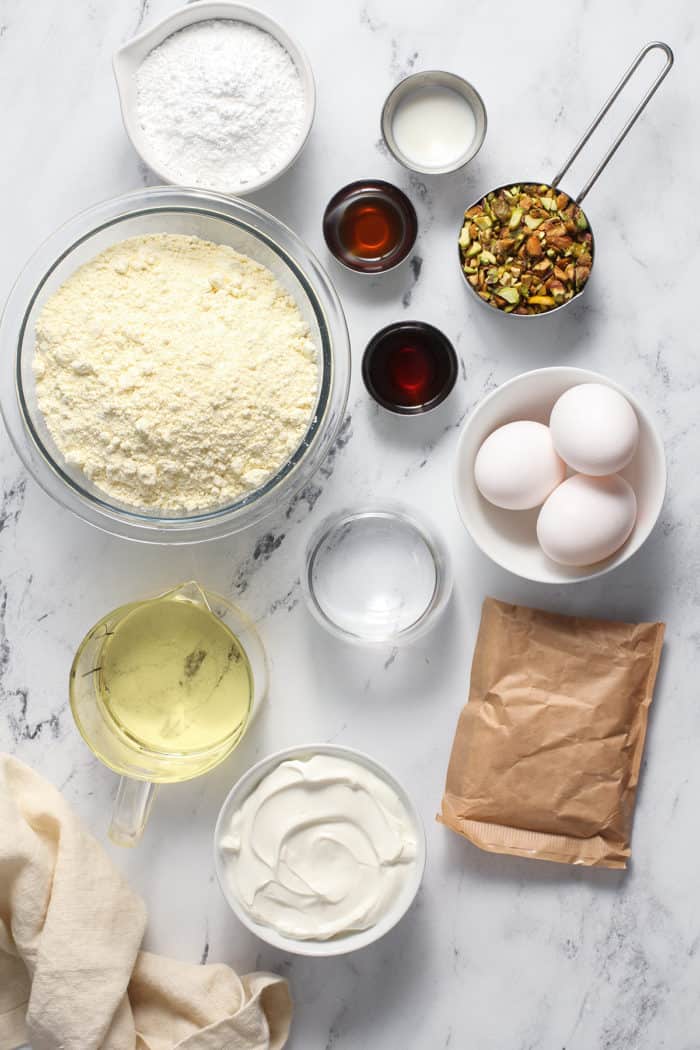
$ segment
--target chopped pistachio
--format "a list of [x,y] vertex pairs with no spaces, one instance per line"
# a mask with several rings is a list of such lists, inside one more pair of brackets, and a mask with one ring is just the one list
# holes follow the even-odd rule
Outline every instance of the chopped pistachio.
[[515,243],[513,239],[504,236],[502,239],[497,239],[491,241],[490,248],[497,256],[507,259]]
[[494,289],[496,295],[500,297],[510,304],[517,305],[520,300],[520,294],[517,288],[500,286]]
[[568,234],[560,235],[551,233],[547,235],[546,242],[549,247],[559,250],[560,254],[565,255],[568,250],[571,246],[573,242],[571,238]]
[[525,225],[531,230],[535,230],[541,225],[544,220],[541,218],[537,218],[529,214],[525,216]]
[[511,211],[510,204],[505,200],[501,198],[496,198],[492,204],[492,210],[495,216],[501,223],[506,222],[510,219]]
[[466,279],[481,298],[494,308],[519,314],[542,313],[568,301],[584,287],[591,271],[593,242],[585,216],[577,204],[564,193],[544,184],[517,184],[493,191],[467,211],[459,239],[459,246]]
[[533,234],[528,239],[526,243],[526,250],[529,256],[536,258],[542,257],[543,252],[542,245],[539,238]]
[[590,274],[590,266],[577,265],[575,268],[575,282],[577,290],[583,287],[587,280]]

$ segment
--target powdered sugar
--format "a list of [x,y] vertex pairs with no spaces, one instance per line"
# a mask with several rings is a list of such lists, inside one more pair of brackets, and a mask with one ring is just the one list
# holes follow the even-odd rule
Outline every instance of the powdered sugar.
[[281,166],[294,154],[303,131],[305,110],[304,90],[298,71],[289,53],[271,34],[244,22],[229,20],[209,20],[193,24],[171,35],[145,58],[136,75],[138,121],[151,146],[157,166],[176,183],[235,193],[239,192]]

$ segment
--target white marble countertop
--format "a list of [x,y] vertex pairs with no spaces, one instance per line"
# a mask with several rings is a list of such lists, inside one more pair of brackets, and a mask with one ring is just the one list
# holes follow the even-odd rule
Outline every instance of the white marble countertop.
[[[294,227],[327,264],[347,310],[355,370],[343,438],[319,478],[320,495],[254,530],[214,544],[169,550],[137,545],[101,534],[54,505],[25,475],[6,439],[1,443],[0,742],[58,785],[102,842],[116,779],[93,759],[74,729],[66,699],[70,657],[88,627],[107,609],[191,577],[228,593],[259,619],[272,667],[271,694],[263,714],[235,755],[207,778],[162,790],[142,847],[130,852],[107,847],[151,909],[146,946],[186,960],[228,961],[239,969],[272,968],[290,977],[297,1006],[291,1050],[462,1050],[697,1050],[700,1045],[700,896],[697,891],[700,708],[696,686],[700,639],[700,485],[697,467],[700,362],[695,341],[698,266],[697,11],[691,0],[665,5],[599,0],[539,7],[515,2],[356,0],[345,2],[259,0],[261,6],[286,24],[308,51],[317,77],[319,108],[310,141],[294,169],[254,199]],[[650,727],[628,873],[585,870],[484,854],[435,823],[456,718],[464,701],[481,600],[486,593],[566,612],[668,621],[667,645]],[[485,561],[459,523],[451,492],[451,467],[459,423],[485,392],[521,370],[567,362],[603,371],[629,387],[652,409],[667,444],[670,484],[661,522],[641,552],[613,575],[568,589],[528,585]],[[267,948],[244,930],[229,912],[214,881],[211,848],[213,821],[228,787],[255,758],[287,744],[331,740],[366,749],[392,769],[417,799],[428,829],[429,863],[416,907],[384,941],[354,956],[323,961],[297,959]],[[0,291],[4,295],[27,256],[59,223],[87,205],[151,181],[123,134],[110,64],[113,49],[176,5],[172,0],[99,0],[70,4],[0,0],[0,95],[3,99]],[[454,262],[454,237],[461,210],[479,192],[512,177],[550,177],[640,46],[659,37],[676,49],[676,67],[586,203],[598,239],[596,271],[582,302],[545,324],[511,325],[468,300]],[[450,546],[457,578],[453,599],[437,634],[397,654],[343,647],[314,625],[299,594],[300,561],[311,528],[345,501],[389,496],[426,509]],[[489,112],[485,146],[464,177],[412,179],[379,148],[379,110],[389,88],[409,70],[435,66],[462,72],[480,88]],[[416,202],[421,227],[412,265],[384,278],[362,279],[341,271],[326,255],[319,222],[326,199],[343,183],[368,174],[396,181]],[[363,346],[376,328],[402,316],[427,319],[447,331],[464,365],[458,387],[442,408],[424,419],[400,420],[380,411],[365,395],[358,368]],[[582,161],[568,186],[575,189],[588,171]]]

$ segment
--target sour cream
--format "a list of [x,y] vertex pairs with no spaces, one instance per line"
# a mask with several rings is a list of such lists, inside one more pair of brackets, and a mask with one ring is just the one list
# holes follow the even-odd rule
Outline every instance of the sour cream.
[[237,899],[255,921],[285,936],[300,940],[325,940],[372,927],[391,909],[411,874],[416,859],[417,837],[413,821],[395,790],[360,763],[333,755],[319,754],[307,759],[285,760],[259,783],[234,814],[219,845],[227,857],[226,878]]

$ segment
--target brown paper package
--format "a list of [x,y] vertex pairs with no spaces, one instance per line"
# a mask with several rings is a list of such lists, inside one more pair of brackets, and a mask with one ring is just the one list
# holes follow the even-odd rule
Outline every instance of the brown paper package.
[[647,723],[664,635],[664,624],[606,621],[553,614],[486,598],[472,664],[469,700],[461,713],[453,745],[439,820],[484,850],[568,863],[624,868],[629,857],[631,825]]

